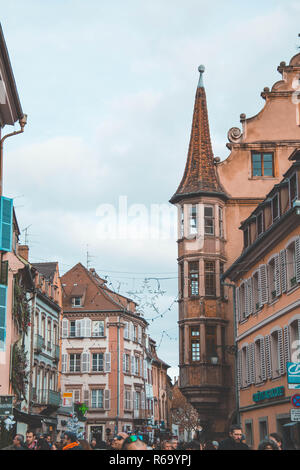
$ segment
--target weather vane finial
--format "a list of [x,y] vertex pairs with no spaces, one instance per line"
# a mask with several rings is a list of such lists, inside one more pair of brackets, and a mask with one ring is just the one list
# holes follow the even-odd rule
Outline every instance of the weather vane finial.
[[200,65],[198,68],[198,70],[200,73],[199,81],[198,84],[198,88],[204,87],[203,78],[204,77],[202,77],[205,70],[205,66],[204,65]]

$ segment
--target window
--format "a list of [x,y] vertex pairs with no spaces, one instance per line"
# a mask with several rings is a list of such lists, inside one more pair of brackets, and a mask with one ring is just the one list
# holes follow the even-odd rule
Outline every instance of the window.
[[260,418],[259,421],[259,435],[260,441],[267,439],[268,435],[268,422],[267,417],[265,418]]
[[92,324],[92,336],[95,337],[103,337],[104,335],[104,321],[93,321]]
[[103,389],[94,389],[93,391],[92,389],[91,403],[91,407],[94,408],[98,408],[103,409],[104,406],[103,401]]
[[204,233],[208,235],[213,235],[214,233],[214,210],[213,206],[204,206]]
[[182,263],[179,264],[180,281],[180,298],[183,298],[184,296],[184,264]]
[[256,220],[257,234],[258,237],[263,233],[264,229],[264,223],[263,216],[263,212],[260,212],[257,216]]
[[222,207],[219,206],[218,210],[219,220],[219,237],[222,238],[223,238],[224,234],[223,233],[223,211]]
[[189,217],[190,222],[190,226],[189,231],[190,235],[198,234],[197,233],[197,206],[195,205],[190,205],[190,219]]
[[139,410],[140,409],[141,399],[140,392],[135,392],[135,402],[134,406],[135,410]]
[[70,372],[80,372],[80,365],[81,355],[79,354],[70,354],[70,366],[69,368]]
[[252,176],[269,177],[273,177],[274,175],[274,170],[273,153],[257,153],[253,152],[252,155]]
[[[224,286],[220,280],[220,296],[223,300],[224,298]],[[220,279],[221,277],[224,273],[224,263],[222,262],[221,261],[219,265],[220,267]]]
[[81,306],[82,304],[81,305],[82,298],[80,297],[74,297],[72,298],[73,304],[73,306]]
[[129,390],[125,390],[125,400],[124,407],[126,410],[130,410],[131,408],[131,391]]
[[95,372],[103,372],[104,370],[104,357],[103,353],[95,353],[97,354],[92,354],[92,371]]
[[181,206],[180,209],[180,237],[183,238],[184,236],[184,206]]
[[139,357],[135,356],[135,375],[139,375]]
[[280,216],[279,201],[279,194],[277,193],[272,199],[271,208],[272,206],[272,218],[273,222]]
[[205,296],[215,296],[216,294],[216,280],[215,265],[215,261],[205,261],[204,263],[204,267],[205,287]]
[[295,242],[293,242],[287,247],[286,252],[286,257],[287,277],[288,289],[290,289],[296,286],[297,285],[296,270],[296,257],[295,246]]
[[247,421],[249,422],[245,422],[245,429],[246,443],[250,448],[253,444],[253,432],[252,421]]
[[206,325],[206,351],[207,355],[209,358],[216,355],[217,353],[217,334],[216,336],[217,331],[216,326],[214,326]]
[[200,361],[200,332],[199,327],[191,327],[190,331],[191,351],[191,362]]
[[275,262],[275,258],[274,258],[269,262],[268,266],[268,270],[269,288],[269,292],[270,294],[269,297],[271,303],[277,296],[276,287],[276,277]]
[[240,321],[241,321],[245,320],[246,316],[245,305],[245,283],[242,283],[239,289],[239,305],[240,317]]
[[297,173],[293,174],[289,180],[289,186],[290,202],[292,203],[297,197],[297,185],[296,174]]
[[126,353],[124,353],[123,358],[123,372],[126,373],[130,373],[130,355]]
[[189,296],[198,296],[199,294],[199,262],[197,261],[195,262],[189,262]]
[[76,321],[70,321],[70,335],[71,337],[75,337],[76,335]]

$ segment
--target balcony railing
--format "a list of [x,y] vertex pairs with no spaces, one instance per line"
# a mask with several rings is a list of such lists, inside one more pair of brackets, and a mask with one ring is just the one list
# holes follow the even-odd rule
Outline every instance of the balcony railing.
[[225,365],[221,364],[214,365],[207,363],[202,363],[195,365],[187,365],[181,366],[180,379],[181,387],[196,386],[196,387],[207,386],[226,387],[230,386],[230,380],[229,367]]
[[43,389],[36,391],[36,388],[32,388],[32,401],[37,404],[44,405],[49,405],[60,406],[61,401],[61,397],[60,392],[55,391],[47,389]]

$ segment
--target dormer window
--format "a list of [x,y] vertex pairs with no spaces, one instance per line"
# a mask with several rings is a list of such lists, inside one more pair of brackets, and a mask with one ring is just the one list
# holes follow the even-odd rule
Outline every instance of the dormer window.
[[78,297],[80,296],[76,297],[73,297],[72,299],[72,303],[73,307],[78,307],[82,306],[82,297]]
[[279,207],[279,197],[278,192],[272,199],[272,216],[273,222],[280,216]]
[[243,234],[244,240],[244,249],[245,249],[249,246],[250,242],[249,233],[249,226],[247,226],[244,230],[244,236]]
[[257,224],[257,235],[258,237],[263,233],[264,229],[264,223],[263,216],[263,212],[260,212],[257,216],[256,222]]
[[274,158],[273,153],[253,152],[252,155],[252,176],[255,177],[273,177],[274,175]]
[[290,202],[292,203],[297,197],[297,186],[296,173],[294,173],[289,180],[289,186]]

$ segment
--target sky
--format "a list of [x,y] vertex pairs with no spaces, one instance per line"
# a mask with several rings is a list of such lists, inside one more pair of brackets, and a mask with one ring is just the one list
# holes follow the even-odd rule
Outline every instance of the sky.
[[[139,302],[139,307],[149,324],[149,332],[157,344],[159,357],[170,365],[169,376],[178,376],[177,274],[176,211],[168,202],[178,187],[184,171],[188,148],[195,94],[199,76],[198,65],[205,64],[204,82],[206,90],[211,137],[214,154],[222,159],[228,158],[227,133],[231,127],[240,127],[239,117],[242,112],[249,117],[257,114],[264,105],[260,92],[282,78],[276,68],[282,60],[288,62],[298,52],[300,5],[295,1],[262,0],[253,2],[186,0],[153,0],[146,2],[135,0],[50,0],[12,0],[1,4],[1,20],[23,110],[29,116],[25,133],[6,140],[4,151],[4,196],[13,198],[21,233],[21,242],[29,242],[31,262],[58,261],[61,275],[79,262],[96,269],[99,275],[106,278],[110,287]],[[9,125],[2,134],[13,131]]]

